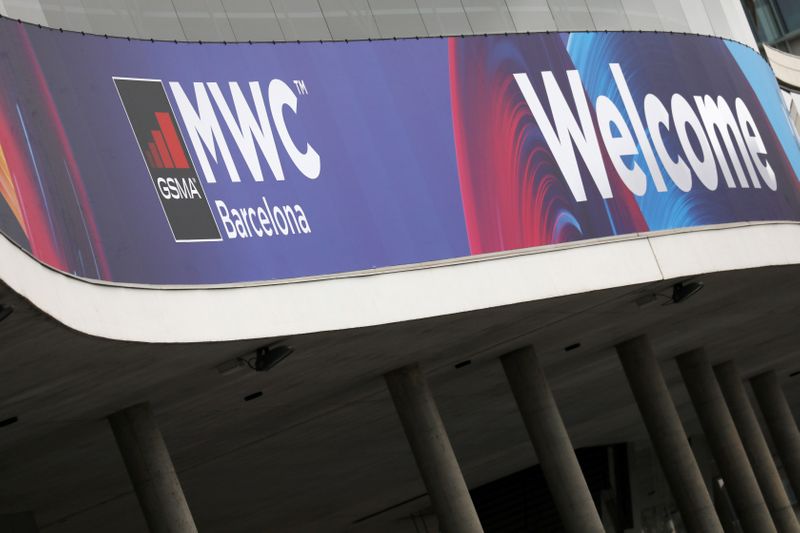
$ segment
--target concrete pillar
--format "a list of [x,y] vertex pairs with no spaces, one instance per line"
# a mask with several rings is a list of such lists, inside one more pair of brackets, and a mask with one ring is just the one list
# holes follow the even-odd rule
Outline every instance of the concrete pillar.
[[705,350],[699,348],[685,353],[677,357],[677,363],[715,460],[718,466],[742,528],[745,533],[777,533],[767,506],[720,388]]
[[33,512],[19,512],[21,513],[0,514],[0,532],[7,533],[38,533],[39,530],[35,520]]
[[604,533],[604,528],[592,498],[546,378],[532,347],[527,347],[502,356],[502,364],[538,458],[549,489],[560,515],[565,531],[569,533]]
[[119,448],[151,533],[196,533],[197,530],[163,438],[156,424],[148,403],[141,403],[112,414],[108,418]]
[[393,401],[439,521],[439,526],[444,533],[482,533],[483,530],[439,413],[424,376],[418,365],[412,365],[390,372],[384,376]]
[[642,335],[616,346],[624,370],[660,463],[687,530],[691,533],[722,533],[722,527],[681,423],[648,338]]
[[750,381],[758,403],[769,431],[795,494],[800,495],[800,433],[777,377],[773,370],[754,377]]
[[800,533],[800,526],[785,490],[780,476],[752,406],[748,398],[737,365],[733,360],[714,366],[717,380],[750,461],[751,465],[777,529],[781,533]]

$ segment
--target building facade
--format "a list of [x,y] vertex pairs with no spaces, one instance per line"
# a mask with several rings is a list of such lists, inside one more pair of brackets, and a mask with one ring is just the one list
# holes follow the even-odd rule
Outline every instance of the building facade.
[[[796,532],[800,474],[800,434],[793,414],[800,408],[797,312],[800,307],[800,62],[791,45],[791,4],[669,0],[0,0],[0,459],[0,532],[146,531],[293,532],[341,531]],[[766,32],[766,10],[781,14],[780,35]]]

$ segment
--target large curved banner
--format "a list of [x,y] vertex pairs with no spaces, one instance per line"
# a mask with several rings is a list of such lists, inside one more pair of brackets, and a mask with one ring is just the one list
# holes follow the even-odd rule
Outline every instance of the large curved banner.
[[89,279],[153,285],[243,283],[323,275],[402,265],[632,233],[743,221],[800,220],[800,149],[770,68],[751,48],[715,38],[654,33],[572,33],[344,43],[214,44],[131,41],[57,32],[4,20],[0,22],[0,231],[40,261],[63,272]]

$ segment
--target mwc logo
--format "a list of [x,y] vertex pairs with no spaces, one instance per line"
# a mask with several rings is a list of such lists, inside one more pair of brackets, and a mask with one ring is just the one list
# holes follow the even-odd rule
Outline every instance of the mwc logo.
[[[252,105],[248,100],[242,87],[235,81],[228,84],[228,98],[217,82],[194,82],[192,98],[177,81],[168,84],[205,181],[211,185],[217,182],[216,173],[223,167],[231,183],[241,182],[240,169],[234,160],[228,139],[232,139],[253,181],[263,183],[265,175],[261,160],[266,161],[268,169],[276,181],[285,181],[285,172],[279,151],[280,146],[298,172],[312,181],[319,177],[321,168],[319,153],[308,143],[298,143],[289,132],[286,121],[286,112],[297,113],[298,95],[307,95],[309,91],[302,80],[294,80],[296,94],[288,84],[279,79],[272,79],[263,92],[259,82],[250,82],[247,86]],[[188,156],[185,141],[176,126],[177,122],[161,80],[113,78],[176,242],[220,240],[220,234],[193,163]],[[218,212],[226,228],[227,208]]]
[[115,84],[157,193],[174,238],[178,242],[221,241],[221,235],[202,187],[201,181],[189,157],[183,138],[177,131],[175,118],[161,80],[114,78]]
[[148,164],[153,167],[161,169],[174,168],[186,169],[190,168],[187,158],[177,134],[176,130],[169,112],[154,112],[155,118],[160,128],[151,131],[152,140],[148,144],[148,149],[145,154]]
[[[218,165],[221,158],[230,181],[236,183],[241,181],[240,170],[235,163],[222,125],[224,125],[239,151],[254,182],[264,181],[261,159],[265,160],[270,172],[276,181],[285,181],[285,171],[279,153],[279,145],[298,171],[307,178],[313,180],[319,177],[321,169],[320,155],[307,141],[302,149],[287,127],[286,118],[287,109],[296,114],[298,110],[298,96],[287,83],[279,79],[272,79],[263,91],[260,81],[250,81],[244,90],[237,81],[228,83],[227,92],[231,95],[227,98],[218,82],[196,82],[192,84],[193,99],[179,82],[170,82],[169,86],[207,183],[217,182],[211,162]],[[303,80],[294,80],[296,92],[301,95],[308,95],[308,90]],[[253,103],[249,104],[246,92]]]

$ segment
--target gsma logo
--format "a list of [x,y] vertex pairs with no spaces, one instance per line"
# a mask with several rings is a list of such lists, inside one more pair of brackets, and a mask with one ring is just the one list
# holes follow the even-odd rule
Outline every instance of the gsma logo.
[[181,242],[221,240],[221,236],[207,200],[200,180],[186,149],[186,145],[178,129],[176,120],[161,80],[132,79],[115,77],[113,79],[154,185],[175,240]]

